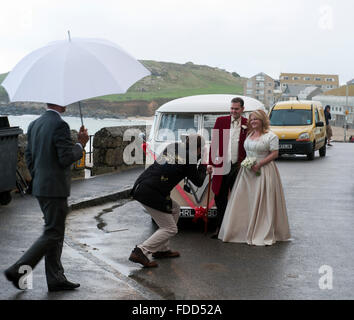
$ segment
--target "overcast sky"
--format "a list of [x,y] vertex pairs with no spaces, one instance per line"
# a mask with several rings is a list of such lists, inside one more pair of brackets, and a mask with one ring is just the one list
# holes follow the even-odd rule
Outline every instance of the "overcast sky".
[[348,0],[223,0],[0,0],[0,74],[10,71],[20,59],[32,51],[52,41],[66,39],[68,29],[73,37],[103,38],[117,43],[137,59],[184,63],[190,61],[194,63],[218,67],[248,78],[262,71],[278,80],[280,72],[315,73],[338,74],[341,85],[354,77],[353,59],[354,55],[354,0]]

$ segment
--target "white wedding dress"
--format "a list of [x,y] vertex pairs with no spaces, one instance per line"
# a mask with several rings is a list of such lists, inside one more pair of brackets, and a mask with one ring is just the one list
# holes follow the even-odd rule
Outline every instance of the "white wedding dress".
[[[273,160],[260,169],[261,175],[257,176],[251,169],[241,168],[238,175],[230,195],[228,203],[220,230],[218,238],[225,242],[245,243],[258,246],[271,245],[278,241],[285,241],[290,240],[290,234],[285,199],[279,172]],[[270,152],[279,148],[279,138],[271,131],[263,135],[258,140],[253,140],[248,137],[245,141],[244,146],[248,157],[255,157],[259,160],[265,158]]]

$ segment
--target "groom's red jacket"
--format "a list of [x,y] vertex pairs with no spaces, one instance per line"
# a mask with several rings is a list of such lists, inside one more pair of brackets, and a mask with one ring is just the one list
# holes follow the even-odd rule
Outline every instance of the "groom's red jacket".
[[[223,117],[217,118],[214,126],[214,130],[219,130],[219,139],[212,139],[211,146],[209,152],[209,164],[217,168],[221,168],[223,166],[223,162],[219,163],[214,163],[215,157],[220,157],[224,158],[224,146],[223,141],[228,142],[230,138],[229,134],[230,134],[231,119],[231,115]],[[245,128],[248,122],[247,118],[241,117],[241,127],[238,148],[238,161],[239,165],[246,157],[246,153],[244,147],[244,142],[247,136],[247,128]],[[223,177],[223,175],[219,174],[214,174],[212,182],[212,190],[216,196],[219,192]],[[218,150],[218,154],[212,154],[211,150]],[[227,150],[225,150],[225,158],[227,155]]]

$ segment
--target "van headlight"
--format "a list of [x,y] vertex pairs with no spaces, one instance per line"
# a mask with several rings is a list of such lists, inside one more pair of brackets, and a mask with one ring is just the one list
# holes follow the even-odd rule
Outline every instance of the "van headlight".
[[310,140],[310,136],[309,133],[305,132],[307,133],[304,133],[300,134],[297,140],[300,141],[308,141]]

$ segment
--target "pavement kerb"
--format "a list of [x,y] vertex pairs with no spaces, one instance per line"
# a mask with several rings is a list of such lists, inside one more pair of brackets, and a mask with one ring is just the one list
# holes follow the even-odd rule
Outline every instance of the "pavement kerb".
[[[125,283],[134,290],[143,296],[148,300],[159,300],[163,299],[160,295],[151,290],[148,289],[140,284],[134,280],[126,276],[118,270],[114,268],[90,253],[86,252],[80,247],[80,243],[71,237],[66,235],[65,243],[71,247],[79,252],[88,259],[98,265],[106,271],[112,273],[116,277]],[[104,195],[87,199],[81,199],[73,203],[69,204],[69,210],[72,211],[95,206],[101,205],[106,203],[125,199],[129,198],[132,187],[128,188],[115,193],[111,193]]]
[[106,203],[129,198],[132,187],[125,189],[115,193],[111,193],[104,195],[83,199],[69,203],[69,210],[72,211],[89,207],[101,205]]
[[[94,263],[101,268],[107,272],[111,273],[113,275],[118,279],[123,282],[132,289],[142,296],[147,300],[163,300],[164,298],[157,293],[138,283],[138,282],[122,273],[117,269],[113,267],[104,261],[93,255],[93,254],[82,249],[79,242],[70,236],[66,236],[65,243],[87,259]],[[119,288],[116,289],[119,290]]]

